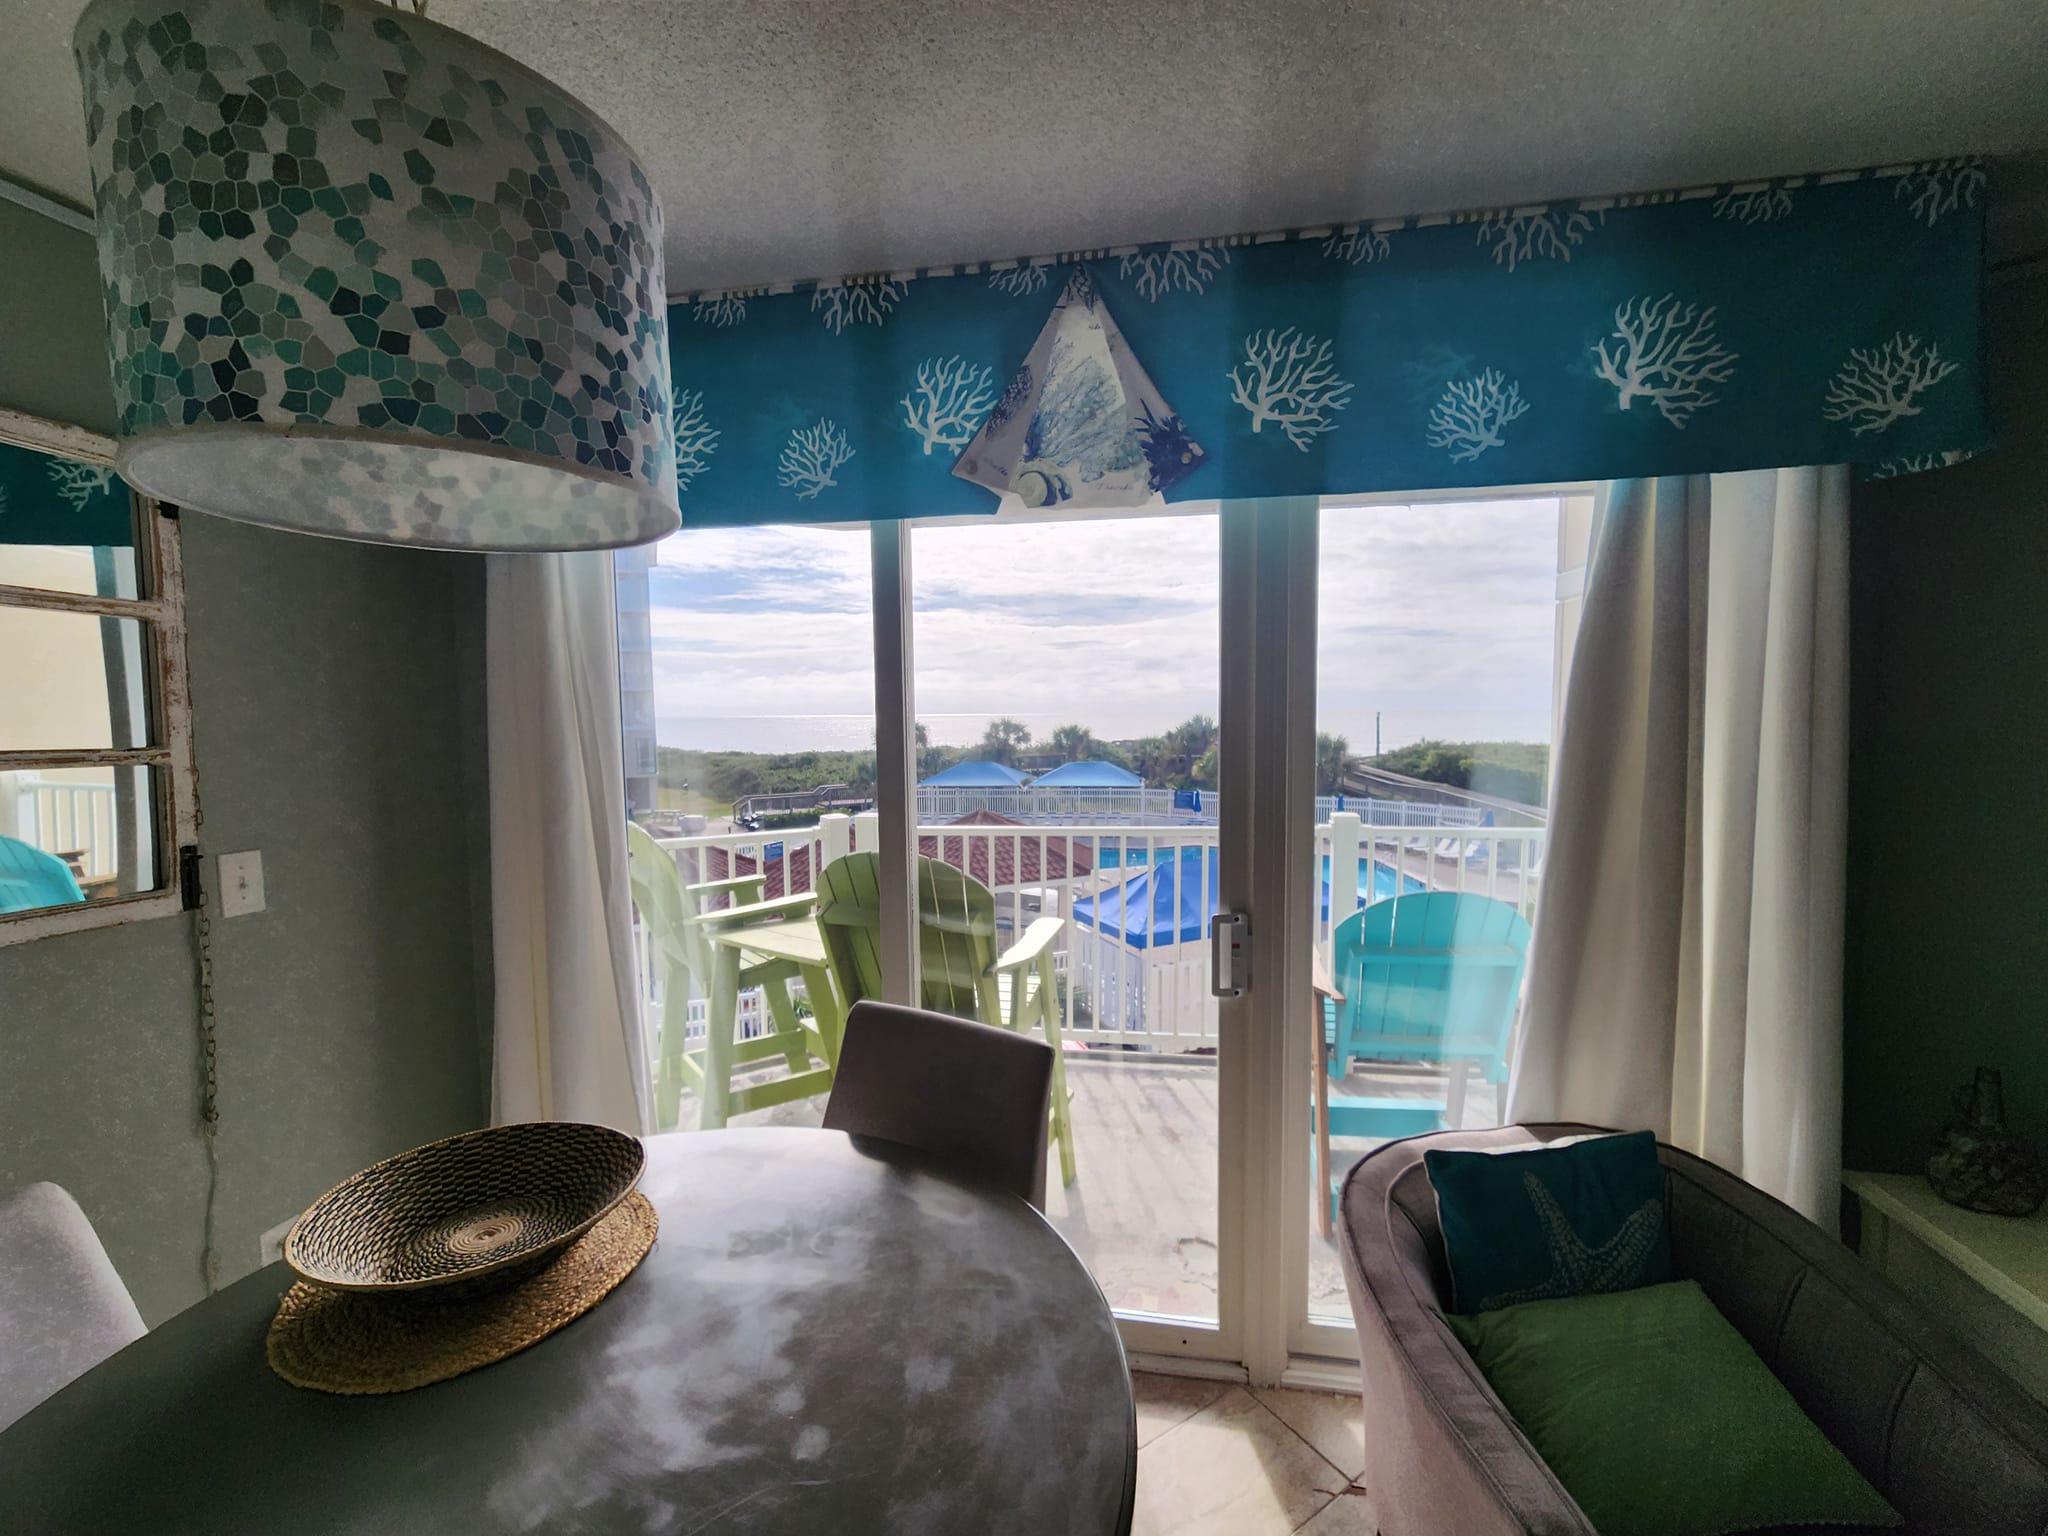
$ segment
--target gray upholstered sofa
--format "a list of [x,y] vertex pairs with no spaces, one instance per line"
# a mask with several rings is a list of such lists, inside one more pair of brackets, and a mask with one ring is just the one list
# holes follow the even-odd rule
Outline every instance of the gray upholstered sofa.
[[[2044,1536],[2048,1531],[2048,1413],[1868,1270],[1852,1252],[1784,1206],[1708,1162],[1663,1147],[1674,1269],[1699,1284],[1854,1465],[1904,1515],[1911,1536]],[[1342,1186],[1340,1243],[1361,1346],[1367,1464],[1363,1479],[1386,1536],[1593,1536],[1594,1528],[1534,1451],[1442,1319],[1450,1291],[1433,1196],[1422,1161],[1428,1147],[1524,1147],[1593,1130],[1585,1125],[1539,1125],[1478,1132],[1445,1132],[1392,1143],[1361,1159]]]

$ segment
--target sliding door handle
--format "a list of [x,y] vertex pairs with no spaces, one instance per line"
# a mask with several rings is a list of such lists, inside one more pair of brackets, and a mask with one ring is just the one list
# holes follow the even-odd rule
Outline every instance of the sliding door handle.
[[1212,915],[1210,929],[1212,994],[1219,998],[1235,998],[1243,995],[1250,985],[1250,929],[1248,916],[1242,913],[1220,912]]

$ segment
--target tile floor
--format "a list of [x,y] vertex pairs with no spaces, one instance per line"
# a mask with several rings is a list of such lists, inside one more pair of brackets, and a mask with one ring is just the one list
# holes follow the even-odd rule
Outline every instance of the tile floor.
[[1363,1433],[1357,1398],[1283,1389],[1253,1389],[1221,1382],[1134,1372],[1139,1451],[1134,1536],[1377,1536],[1366,1493],[1356,1482],[1363,1469]]

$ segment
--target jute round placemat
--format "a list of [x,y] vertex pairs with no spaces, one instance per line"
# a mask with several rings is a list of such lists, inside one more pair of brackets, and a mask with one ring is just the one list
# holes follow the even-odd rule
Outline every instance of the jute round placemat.
[[651,1248],[659,1228],[655,1210],[644,1195],[636,1190],[552,1262],[525,1279],[486,1294],[436,1299],[433,1292],[378,1295],[330,1290],[297,1282],[284,1295],[268,1332],[265,1354],[274,1372],[295,1386],[348,1395],[398,1393],[445,1380],[503,1359],[534,1344],[593,1308],[632,1271]]

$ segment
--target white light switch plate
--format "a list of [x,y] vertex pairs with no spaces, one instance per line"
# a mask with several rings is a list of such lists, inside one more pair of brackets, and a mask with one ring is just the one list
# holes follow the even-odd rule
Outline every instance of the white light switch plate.
[[265,901],[261,851],[250,851],[220,854],[217,861],[222,915],[226,918],[264,911]]

